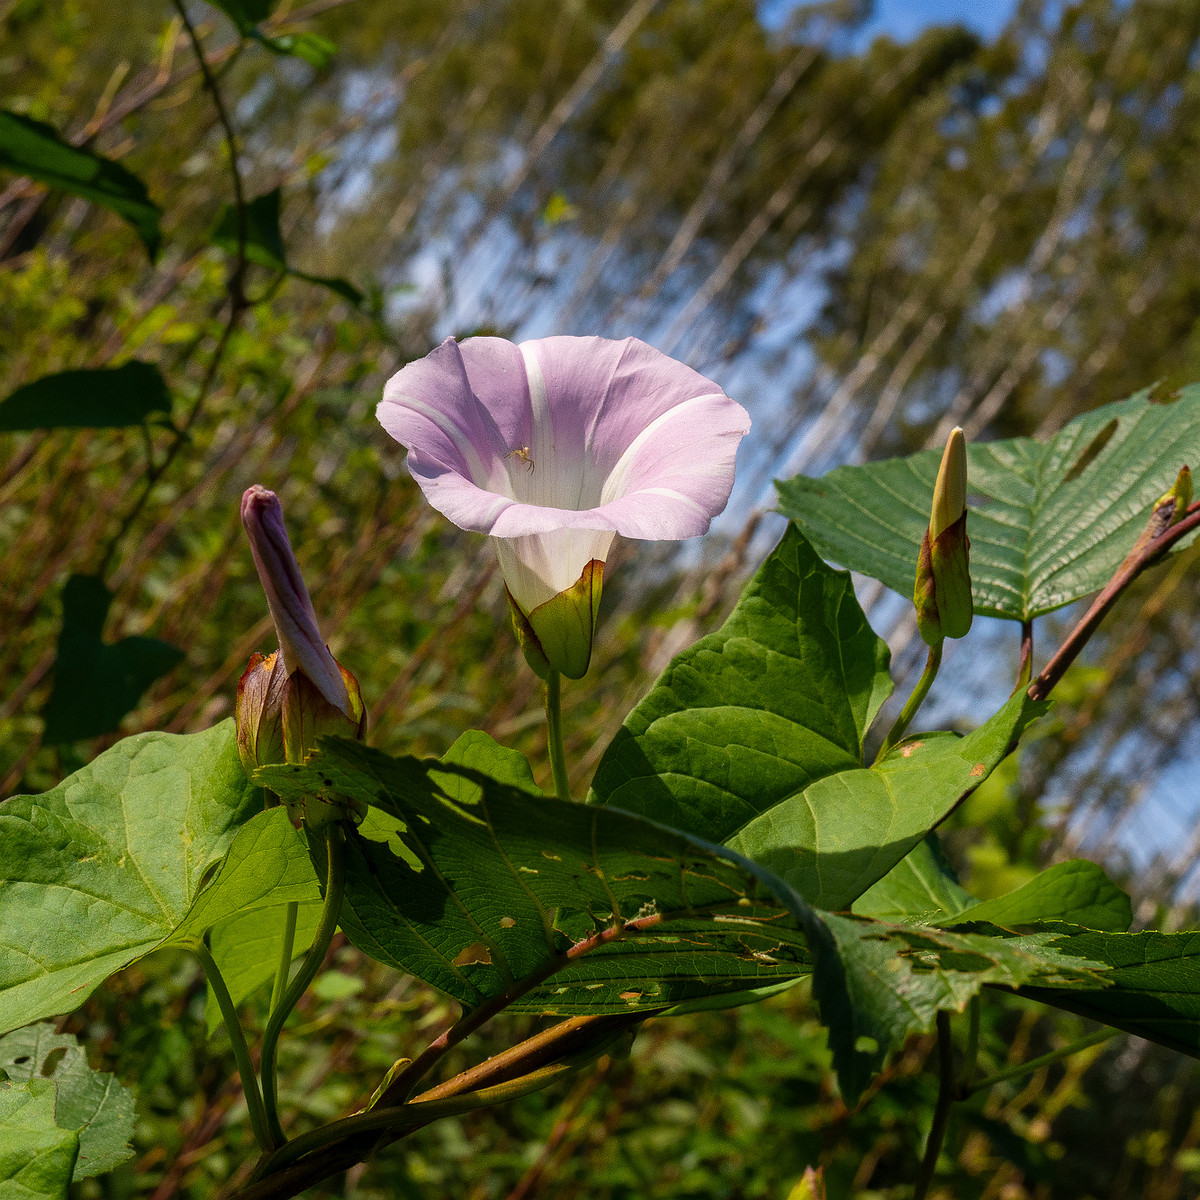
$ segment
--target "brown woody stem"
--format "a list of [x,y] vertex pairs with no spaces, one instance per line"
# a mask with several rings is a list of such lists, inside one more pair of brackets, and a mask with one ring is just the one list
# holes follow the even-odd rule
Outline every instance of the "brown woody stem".
[[1053,690],[1125,590],[1147,566],[1151,565],[1176,542],[1200,526],[1200,501],[1188,508],[1182,519],[1145,543],[1123,562],[1107,585],[1099,593],[1086,613],[1028,689],[1028,696],[1035,701],[1043,699]]

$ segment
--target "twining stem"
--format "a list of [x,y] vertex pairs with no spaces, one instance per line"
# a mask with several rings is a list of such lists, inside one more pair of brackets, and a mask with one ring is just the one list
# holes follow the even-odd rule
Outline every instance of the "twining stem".
[[205,84],[211,96],[223,134],[230,160],[230,167],[235,203],[237,250],[228,285],[232,308],[245,307],[244,280],[247,264],[246,250],[248,229],[247,210],[239,163],[239,153],[236,136],[217,81],[208,62],[196,30],[189,17],[183,0],[174,0],[174,4],[186,31]]
[[1081,1038],[1058,1050],[1051,1052],[970,1084],[964,1091],[964,1095],[970,1095],[980,1091],[987,1090],[1000,1083],[1026,1075],[1117,1036],[1120,1031],[1112,1028],[1103,1028]]
[[279,1121],[277,1107],[276,1057],[279,1035],[287,1018],[320,969],[336,930],[343,900],[345,883],[345,839],[340,823],[335,821],[325,827],[327,863],[324,904],[315,939],[300,969],[285,990],[278,1004],[273,1007],[262,1038],[261,1069],[263,1098],[270,1137],[269,1149],[279,1148],[287,1141]]
[[247,1104],[252,1130],[261,1149],[266,1153],[273,1148],[263,1100],[248,1048],[231,995],[220,971],[207,946],[202,940],[196,940],[189,945],[200,961],[219,1008],[231,1041]]
[[293,953],[298,912],[298,902],[288,902],[286,910],[282,949],[273,987],[269,1011],[276,1009],[280,1004],[289,975]]
[[936,676],[941,663],[943,643],[939,642],[929,648],[927,661],[923,674],[886,737],[876,759],[881,761],[903,736],[914,716],[927,695]]
[[924,1155],[919,1167],[913,1193],[913,1200],[924,1200],[934,1177],[956,1091],[953,1051],[950,1017],[947,1012],[939,1011],[937,1017],[938,1052],[939,1060],[939,1087],[935,1108]]
[[595,1054],[602,1053],[610,1038],[641,1024],[647,1014],[638,1012],[608,1015],[571,1017],[427,1090],[408,1103],[378,1103],[368,1111],[372,1114],[392,1113],[383,1129],[339,1126],[342,1136],[327,1141],[322,1135],[318,1146],[306,1134],[288,1143],[286,1163],[293,1163],[293,1147],[302,1142],[303,1160],[288,1167],[274,1155],[263,1158],[252,1175],[247,1190],[237,1193],[236,1200],[284,1200],[368,1157],[378,1148],[450,1113],[441,1103],[462,1097],[469,1098],[471,1109],[513,1098],[556,1077],[547,1067],[563,1073],[579,1068]]
[[559,672],[552,670],[546,680],[546,705],[548,748],[557,798],[566,801],[571,800],[562,729],[561,708],[561,677]]
[[228,279],[229,313],[192,406],[181,426],[176,429],[162,461],[156,466],[151,462],[139,493],[100,555],[95,574],[105,576],[121,542],[143,510],[158,482],[171,466],[188,439],[189,434],[214,386],[223,357],[248,305],[244,285],[248,262],[246,250],[248,231],[245,191],[241,177],[237,139],[217,81],[213,74],[194,26],[189,17],[183,0],[173,1],[186,31],[205,84],[210,93],[221,126],[229,157],[237,226],[236,254]]

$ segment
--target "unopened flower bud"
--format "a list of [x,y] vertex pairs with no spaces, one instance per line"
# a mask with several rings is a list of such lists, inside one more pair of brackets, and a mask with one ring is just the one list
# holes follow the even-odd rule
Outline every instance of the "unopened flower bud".
[[[254,485],[243,496],[241,513],[257,569],[277,631],[281,649],[271,656],[254,655],[239,685],[236,711],[239,753],[246,771],[272,763],[302,763],[321,735],[337,734],[361,739],[365,735],[366,715],[358,683],[352,674],[337,663],[321,638],[312,604],[288,539],[279,502],[274,493]],[[312,828],[336,817],[337,806],[313,801],[302,815]]]
[[249,776],[256,767],[285,761],[282,709],[283,701],[283,687],[287,677],[278,652],[265,656],[258,653],[253,654],[238,684],[235,712],[238,752],[244,769]]
[[1192,501],[1193,487],[1189,466],[1184,465],[1180,470],[1172,487],[1155,501],[1146,526],[1121,564],[1123,568],[1139,557],[1146,546],[1181,519]]
[[973,617],[973,604],[969,566],[969,540],[966,533],[966,509],[967,471],[965,439],[961,428],[955,427],[948,438],[935,485],[929,526],[923,541],[917,567],[914,597],[919,632],[928,645],[937,646],[945,637],[960,638],[970,630]]
[[579,580],[571,587],[560,592],[527,611],[510,590],[506,589],[516,636],[529,665],[540,678],[546,679],[553,670],[571,679],[582,678],[589,666],[602,588],[604,562],[593,558],[584,568]]

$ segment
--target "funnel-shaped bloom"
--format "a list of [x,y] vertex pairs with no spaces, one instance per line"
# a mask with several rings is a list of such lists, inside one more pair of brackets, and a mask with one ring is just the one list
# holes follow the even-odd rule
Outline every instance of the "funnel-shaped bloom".
[[236,712],[239,752],[246,770],[278,761],[300,762],[322,733],[361,737],[365,730],[365,712],[356,679],[337,663],[320,636],[313,607],[287,536],[280,504],[274,493],[255,484],[244,493],[240,512],[260,579],[278,635],[279,651],[266,657],[255,653],[239,683]]
[[516,345],[501,338],[449,339],[424,358],[403,368],[387,384],[377,414],[386,431],[409,450],[408,466],[430,503],[460,527],[494,536],[521,643],[532,666],[544,677],[551,669],[578,679],[587,669],[604,562],[616,533],[639,539],[683,539],[703,534],[729,499],[738,443],[751,426],[747,413],[713,382],[638,340],[558,336]]

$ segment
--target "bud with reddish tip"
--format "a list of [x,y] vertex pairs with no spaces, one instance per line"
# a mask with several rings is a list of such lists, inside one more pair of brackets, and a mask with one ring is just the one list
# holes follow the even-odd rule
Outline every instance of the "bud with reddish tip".
[[238,752],[244,769],[249,776],[257,766],[286,761],[283,731],[283,691],[287,676],[278,651],[267,656],[257,653],[253,654],[238,684],[235,712]]
[[1193,485],[1189,466],[1184,465],[1180,470],[1172,487],[1156,500],[1146,526],[1121,564],[1121,568],[1127,567],[1140,557],[1146,546],[1183,518],[1193,499]]
[[969,540],[966,533],[967,510],[966,505],[967,471],[965,439],[961,428],[955,427],[948,438],[934,489],[930,523],[923,541],[918,562],[914,595],[919,633],[929,646],[940,646],[945,637],[961,638],[970,630],[973,617],[973,603],[969,565]]
[[[280,651],[265,657],[255,653],[239,683],[236,713],[239,754],[248,774],[256,767],[281,762],[302,763],[321,735],[332,734],[363,738],[367,717],[355,676],[338,664],[321,638],[315,613],[288,539],[278,498],[273,492],[255,485],[245,491],[240,509],[256,566],[278,635]],[[337,805],[312,802],[303,815],[311,828],[322,825],[337,816]]]

